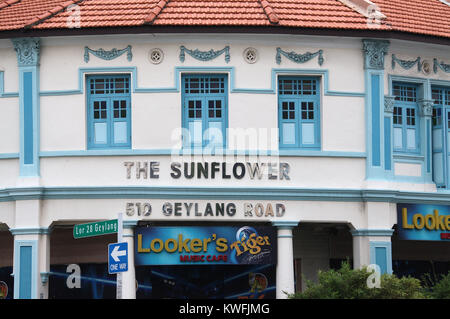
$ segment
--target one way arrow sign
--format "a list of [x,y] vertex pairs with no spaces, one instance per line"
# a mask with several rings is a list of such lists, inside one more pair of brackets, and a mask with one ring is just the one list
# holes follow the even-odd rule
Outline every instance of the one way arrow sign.
[[128,271],[128,243],[124,242],[120,243],[108,244],[108,270],[110,274],[120,273]]
[[118,250],[121,248],[117,245],[115,246],[114,247],[112,253],[111,251],[111,256],[115,262],[120,262],[120,258],[119,257],[125,256],[127,255],[127,251],[125,250]]

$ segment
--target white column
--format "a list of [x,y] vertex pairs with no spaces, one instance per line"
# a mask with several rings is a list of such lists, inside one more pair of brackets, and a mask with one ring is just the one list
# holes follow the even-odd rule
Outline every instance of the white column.
[[122,299],[136,299],[136,279],[135,275],[134,252],[134,228],[137,224],[137,221],[123,221],[123,241],[128,243],[128,271],[122,273]]
[[273,226],[277,227],[277,252],[276,285],[276,299],[287,299],[288,295],[295,292],[294,262],[293,255],[293,240],[292,229],[298,225],[298,222],[292,222],[281,221],[277,222],[272,222]]
[[364,266],[368,266],[370,263],[369,240],[367,236],[362,236],[360,231],[355,230],[351,231],[353,238],[353,269],[360,269]]

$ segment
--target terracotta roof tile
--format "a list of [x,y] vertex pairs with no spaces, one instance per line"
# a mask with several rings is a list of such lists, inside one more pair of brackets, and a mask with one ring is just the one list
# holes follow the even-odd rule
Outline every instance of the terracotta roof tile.
[[[80,6],[81,28],[127,26],[141,26],[145,24],[164,26],[276,26],[295,28],[323,28],[364,30],[373,28],[366,17],[336,0],[168,0],[41,0],[0,0],[0,31],[21,29],[27,27],[34,29],[69,28],[68,19],[73,12],[68,12],[67,7],[75,2]],[[446,37],[450,39],[450,7],[438,0],[372,0],[386,17],[376,28],[382,30],[390,30]]]
[[398,0],[394,1],[390,0],[373,0],[380,8],[383,13],[387,16],[386,23],[390,24],[393,29],[400,31],[415,33],[441,36],[446,37],[450,37],[450,6],[438,0],[416,0],[402,1]]

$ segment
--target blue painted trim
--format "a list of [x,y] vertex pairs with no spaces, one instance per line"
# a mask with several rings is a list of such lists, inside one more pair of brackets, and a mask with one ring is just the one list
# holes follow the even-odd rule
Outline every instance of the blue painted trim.
[[432,130],[431,125],[431,121],[430,119],[426,119],[426,142],[427,140],[426,147],[426,169],[427,173],[431,173],[431,155],[432,151],[431,130]]
[[24,131],[23,133],[24,137],[24,152],[23,161],[25,165],[32,165],[34,161],[33,154],[33,149],[34,145],[33,140],[33,105],[33,81],[31,72],[23,72],[23,83],[24,87],[23,89],[24,119],[24,123],[23,127]]
[[[139,220],[123,220],[123,228],[133,228],[138,225]],[[133,237],[132,235],[131,237]],[[125,238],[125,235],[124,236]]]
[[385,118],[384,116],[384,154],[385,170],[392,170],[392,148],[391,121],[391,117],[386,116]]
[[84,93],[84,80],[85,74],[112,73],[129,73],[132,77],[132,93],[176,93],[180,92],[181,73],[190,72],[229,73],[229,89],[230,93],[265,94],[276,94],[277,87],[276,86],[278,75],[314,75],[323,77],[324,96],[331,96],[365,97],[365,92],[357,92],[335,91],[329,90],[329,71],[320,69],[285,69],[275,68],[271,70],[271,87],[266,89],[240,88],[235,87],[235,67],[174,67],[174,85],[169,87],[153,88],[146,88],[138,87],[137,77],[138,77],[137,67],[101,67],[97,68],[79,68],[78,73],[78,89],[64,90],[41,91],[39,95],[44,96],[73,95]]
[[380,87],[380,74],[371,74],[371,105],[372,113],[371,111],[372,125],[371,135],[372,137],[372,156],[371,158],[373,166],[381,166],[381,149],[380,151],[381,143],[381,129],[380,116],[381,112]]
[[424,156],[416,154],[398,153],[396,153],[392,155],[394,160],[403,161],[412,161],[410,162],[416,161],[413,163],[422,163],[424,159]]
[[367,156],[365,152],[358,152],[336,151],[328,151],[320,150],[322,151],[312,150],[280,150],[278,155],[281,156],[294,156],[325,157],[337,157],[360,158],[366,158],[366,155]]
[[[382,274],[385,273],[392,274],[392,246],[391,242],[371,242],[369,243],[370,255],[370,263],[373,264],[378,264],[382,270]],[[381,257],[377,254],[377,248],[384,248],[385,258],[386,259],[381,260],[377,260],[377,257]],[[384,269],[386,271],[383,271],[383,267]]]
[[14,240],[14,271],[13,269],[14,276],[14,299],[19,299],[24,293],[21,289],[21,247],[31,247],[31,283],[29,283],[30,295],[29,295],[31,299],[37,299],[37,270],[38,266],[37,249],[38,245],[37,240]]
[[353,237],[354,236],[376,236],[385,237],[389,236],[390,238],[394,232],[394,230],[392,229],[356,229],[350,231]]
[[23,245],[19,248],[20,258],[19,256],[20,262],[19,271],[20,275],[19,286],[19,299],[31,299],[32,291],[32,246],[27,246]]
[[[288,221],[282,220],[284,221],[272,221],[272,226],[277,227],[283,229],[283,228],[290,229],[298,226],[299,222],[300,221]],[[282,236],[277,236],[280,237]],[[291,235],[290,237],[292,237]]]
[[51,230],[50,228],[46,227],[39,227],[37,228],[13,228],[9,229],[12,235],[22,235],[49,234]]
[[450,80],[442,80],[432,79],[428,79],[428,83],[429,82],[431,86],[448,86],[446,87],[450,86]]
[[[84,150],[62,151],[43,151],[39,153],[39,157],[70,157],[99,156],[129,156],[140,155],[145,156],[154,155],[199,155],[204,154],[202,150],[177,149],[179,150],[163,149],[110,149],[106,150]],[[234,150],[224,149],[226,150],[213,152],[212,154],[219,155],[254,155],[271,156],[294,157],[298,156],[309,157],[332,157],[355,158],[365,158],[367,153],[361,152],[329,151],[303,150],[251,150]],[[2,154],[0,154],[0,158],[2,158]]]
[[20,129],[20,151],[19,155],[20,163],[20,177],[35,177],[39,176],[40,165],[38,153],[39,153],[40,128],[39,109],[39,97],[38,93],[39,89],[39,66],[27,66],[25,67],[19,67],[19,107]]
[[10,92],[6,93],[4,90],[4,71],[0,71],[0,98],[5,98],[18,97],[19,95],[19,93],[17,92]]
[[329,71],[321,69],[286,69],[276,68],[272,70],[271,80],[272,82],[270,89],[271,93],[276,93],[277,87],[277,77],[280,75],[293,75],[314,76],[314,75],[323,77],[323,94],[326,96],[338,96],[361,97],[365,97],[365,93],[363,92],[360,93],[358,92],[333,91],[329,89]]
[[19,157],[19,153],[0,153],[0,159],[18,159]]
[[367,93],[365,99],[365,112],[366,134],[366,142],[367,158],[370,159],[366,161],[366,180],[389,180],[390,172],[385,170],[384,156],[385,148],[384,143],[385,139],[384,134],[385,133],[384,126],[384,98],[384,70],[365,69],[365,86]]
[[8,188],[0,190],[0,202],[24,200],[82,199],[120,199],[137,198],[154,199],[177,199],[182,198],[191,199],[222,199],[245,200],[252,199],[294,201],[322,201],[345,202],[382,202],[450,205],[450,191],[441,191],[433,193],[386,190],[337,189],[327,189],[323,188],[313,189],[285,187],[191,187],[177,187],[163,186],[159,187],[151,186],[113,186],[109,187],[41,187],[19,188]]

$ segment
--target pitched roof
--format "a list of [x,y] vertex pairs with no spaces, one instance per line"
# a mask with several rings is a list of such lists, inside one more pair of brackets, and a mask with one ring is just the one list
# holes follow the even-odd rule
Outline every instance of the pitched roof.
[[[189,27],[194,26],[268,26],[290,28],[313,28],[359,30],[388,30],[450,38],[450,6],[439,0],[372,0],[386,17],[375,25],[370,23],[367,17],[339,0],[140,0],[0,0],[0,31],[30,29],[67,29],[73,27],[68,24],[79,12],[81,28],[99,28],[144,26],[144,25]],[[79,6],[73,10],[72,4]]]
[[390,24],[393,29],[400,31],[446,37],[450,37],[450,5],[444,3],[438,0],[411,0],[405,1],[393,0],[375,0],[376,3],[387,17],[386,23]]

